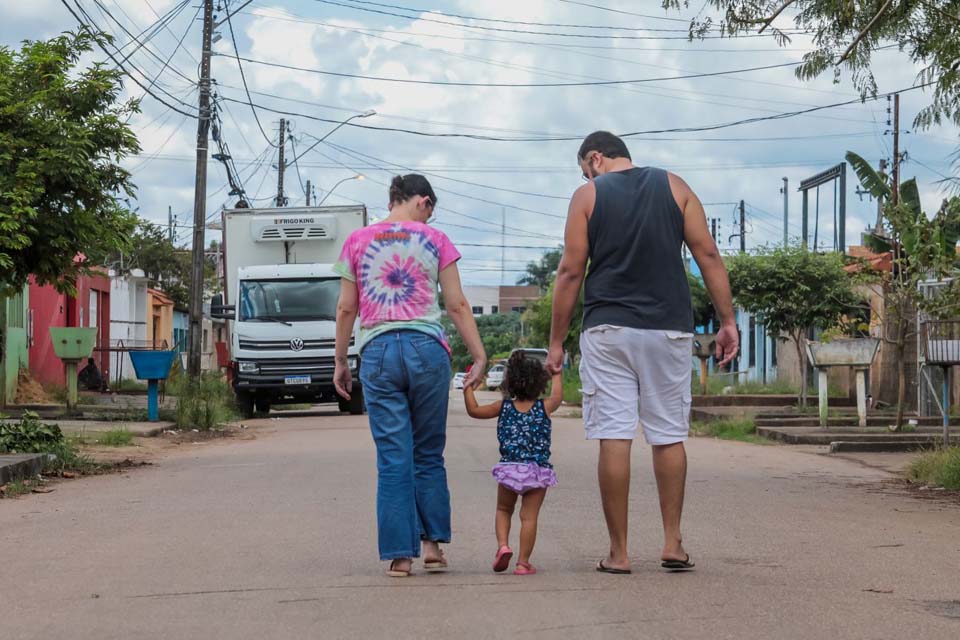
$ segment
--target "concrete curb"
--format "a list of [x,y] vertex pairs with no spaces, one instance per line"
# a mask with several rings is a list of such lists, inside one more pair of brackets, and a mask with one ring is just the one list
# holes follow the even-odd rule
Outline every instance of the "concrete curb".
[[0,484],[5,484],[12,481],[38,475],[42,470],[45,454],[0,454]]

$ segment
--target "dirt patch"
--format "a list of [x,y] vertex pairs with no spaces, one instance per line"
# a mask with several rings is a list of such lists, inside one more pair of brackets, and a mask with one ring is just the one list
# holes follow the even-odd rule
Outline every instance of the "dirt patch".
[[242,428],[238,426],[231,426],[220,430],[204,431],[166,431],[155,437],[135,437],[129,446],[113,447],[90,444],[82,446],[82,453],[90,457],[97,462],[111,465],[124,464],[128,461],[134,464],[148,462],[170,455],[174,455],[186,449],[202,445],[241,440],[252,440],[256,437],[251,429]]
[[20,369],[18,377],[17,390],[14,400],[14,404],[21,405],[36,405],[51,404],[53,401],[40,383],[32,379],[28,371],[24,369]]

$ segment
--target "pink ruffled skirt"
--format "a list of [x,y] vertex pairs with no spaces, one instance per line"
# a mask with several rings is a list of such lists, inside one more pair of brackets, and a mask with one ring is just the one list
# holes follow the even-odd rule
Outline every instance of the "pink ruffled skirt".
[[499,484],[517,493],[522,494],[532,489],[545,488],[557,485],[557,476],[552,468],[542,467],[534,463],[497,463],[492,470],[492,474]]

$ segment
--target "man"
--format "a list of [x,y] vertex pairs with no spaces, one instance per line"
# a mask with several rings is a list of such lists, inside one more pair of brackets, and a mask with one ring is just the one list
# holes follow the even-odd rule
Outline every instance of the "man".
[[678,177],[660,169],[635,167],[624,141],[610,133],[601,131],[588,135],[577,154],[586,184],[575,191],[569,207],[563,255],[556,280],[548,368],[555,373],[562,369],[564,342],[585,275],[583,331],[581,335],[583,410],[587,438],[600,440],[598,474],[603,507],[610,538],[609,555],[597,564],[597,571],[620,574],[631,573],[627,544],[631,446],[640,424],[652,449],[665,538],[660,564],[670,570],[687,570],[695,566],[683,547],[680,526],[686,478],[685,442],[689,429],[693,312],[681,250],[685,242],[699,266],[722,325],[717,337],[717,358],[722,366],[728,364],[738,352],[738,339],[727,272],[707,225],[703,207],[694,192]]

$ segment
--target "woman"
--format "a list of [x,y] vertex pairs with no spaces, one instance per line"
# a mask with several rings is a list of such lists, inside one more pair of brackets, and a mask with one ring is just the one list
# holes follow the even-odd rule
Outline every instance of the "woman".
[[378,481],[377,514],[380,559],[391,561],[387,576],[404,578],[411,574],[413,558],[423,556],[426,570],[444,570],[448,565],[438,544],[451,542],[450,501],[443,455],[451,373],[450,352],[440,320],[438,282],[441,289],[446,309],[475,362],[465,386],[478,386],[487,361],[471,309],[463,294],[457,264],[461,256],[445,234],[427,225],[438,200],[428,181],[419,174],[394,177],[390,187],[389,219],[354,232],[348,239],[335,270],[343,277],[337,316],[335,385],[339,394],[348,400],[352,391],[352,378],[347,357],[348,344],[359,311],[360,319],[359,346],[361,350],[360,378],[377,451]]

